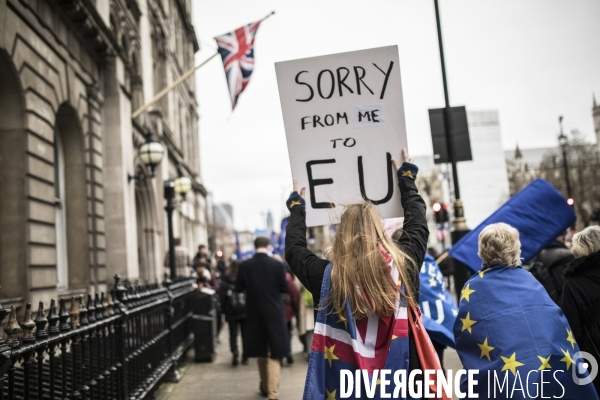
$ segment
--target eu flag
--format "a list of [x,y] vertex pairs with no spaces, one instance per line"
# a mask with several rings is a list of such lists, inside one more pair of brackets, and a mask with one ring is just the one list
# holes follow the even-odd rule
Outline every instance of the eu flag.
[[431,339],[439,343],[454,348],[454,336],[452,332],[458,309],[452,297],[445,287],[442,273],[434,258],[430,255],[426,253],[423,265],[420,272],[420,289],[419,300],[422,312],[423,323]]
[[475,273],[480,269],[482,262],[478,255],[478,237],[481,231],[488,225],[500,222],[506,223],[519,230],[523,262],[526,263],[536,255],[562,232],[576,221],[576,217],[572,207],[568,205],[565,198],[549,183],[541,179],[537,179],[514,196],[476,228],[470,232],[455,244],[448,252],[454,258],[464,263]]
[[[467,282],[462,290],[458,316],[454,325],[456,348],[465,369],[479,369],[478,383],[474,390],[482,398],[517,399],[544,398],[561,398],[567,400],[599,400],[592,382],[581,386],[573,378],[588,376],[581,359],[577,357],[579,349],[568,323],[561,310],[551,299],[541,284],[528,272],[519,267],[494,266],[480,271]],[[461,387],[465,391],[466,381]]]

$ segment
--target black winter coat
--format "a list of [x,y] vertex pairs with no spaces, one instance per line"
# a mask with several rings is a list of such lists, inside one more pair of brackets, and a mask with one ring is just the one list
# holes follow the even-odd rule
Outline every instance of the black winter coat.
[[534,267],[531,271],[536,278],[544,287],[554,302],[559,306],[561,299],[563,286],[565,281],[564,274],[567,267],[575,258],[572,252],[560,241],[554,240],[533,260],[542,264],[538,272]]
[[[427,248],[427,243],[429,234],[426,216],[426,206],[418,191],[414,180],[404,179],[398,179],[401,192],[401,200],[405,215],[402,235],[396,244],[416,263],[412,266],[408,266],[411,282],[416,303],[419,303],[419,273]],[[302,284],[310,291],[313,296],[315,306],[319,306],[320,294],[324,272],[330,261],[318,257],[307,248],[306,233],[305,210],[298,208],[292,208],[291,214],[286,231],[286,260]],[[411,330],[409,330],[409,370],[420,369],[418,358]]]
[[256,253],[254,257],[241,263],[239,269],[235,289],[238,292],[246,291],[246,321],[244,329],[244,353],[249,357],[267,357],[270,351],[270,358],[279,359],[290,355],[290,341],[285,318],[283,298],[281,294],[288,292],[288,285],[285,273],[285,265],[264,253]]
[[[600,350],[600,251],[578,259],[570,264],[565,272],[566,280],[563,289],[561,307],[568,320],[574,336],[581,350],[590,353],[600,361],[600,355],[597,350]],[[596,389],[600,394],[600,375],[593,380]]]
[[237,278],[237,275],[229,276],[224,274],[221,279],[220,292],[221,308],[227,322],[234,321],[242,320],[246,319],[246,314],[245,307],[243,311],[236,311],[232,309],[231,304],[231,298],[234,296],[241,296],[241,293],[235,293],[235,286]]

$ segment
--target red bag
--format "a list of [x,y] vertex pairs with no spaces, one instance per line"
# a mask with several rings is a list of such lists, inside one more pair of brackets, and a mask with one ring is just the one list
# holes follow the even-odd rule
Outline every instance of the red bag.
[[[412,331],[416,349],[423,374],[427,370],[441,370],[443,371],[436,351],[422,322],[422,318],[420,309],[412,310],[409,309],[408,315],[409,319],[409,324]],[[436,399],[448,400],[452,400],[452,397],[447,396],[442,388],[441,393],[437,393],[437,375],[433,375],[433,385],[430,385],[430,393],[434,393]]]

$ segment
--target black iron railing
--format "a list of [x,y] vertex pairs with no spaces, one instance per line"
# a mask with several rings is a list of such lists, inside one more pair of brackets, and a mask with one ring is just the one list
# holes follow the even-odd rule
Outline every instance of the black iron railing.
[[[155,389],[158,382],[169,373],[172,379],[178,379],[177,361],[194,340],[188,322],[192,313],[188,304],[194,293],[193,280],[184,279],[173,282],[167,280],[164,284],[122,285],[117,274],[114,289],[105,294],[73,297],[69,300],[61,299],[58,304],[52,300],[47,314],[41,301],[34,320],[30,304],[28,304],[21,322],[17,321],[16,309],[12,306],[5,329],[7,340],[0,339],[0,399],[116,399],[120,400],[143,399]],[[0,324],[10,312],[0,306]]]

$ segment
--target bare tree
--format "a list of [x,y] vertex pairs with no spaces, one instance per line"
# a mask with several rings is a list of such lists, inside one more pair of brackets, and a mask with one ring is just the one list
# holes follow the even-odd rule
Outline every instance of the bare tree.
[[[571,191],[571,195],[574,200],[574,205],[580,227],[584,227],[598,221],[600,206],[600,154],[598,145],[586,142],[579,131],[574,130],[570,133],[572,137],[566,148],[567,162]],[[551,183],[566,197],[568,196],[562,149],[558,148],[545,154],[540,165],[540,177]]]

